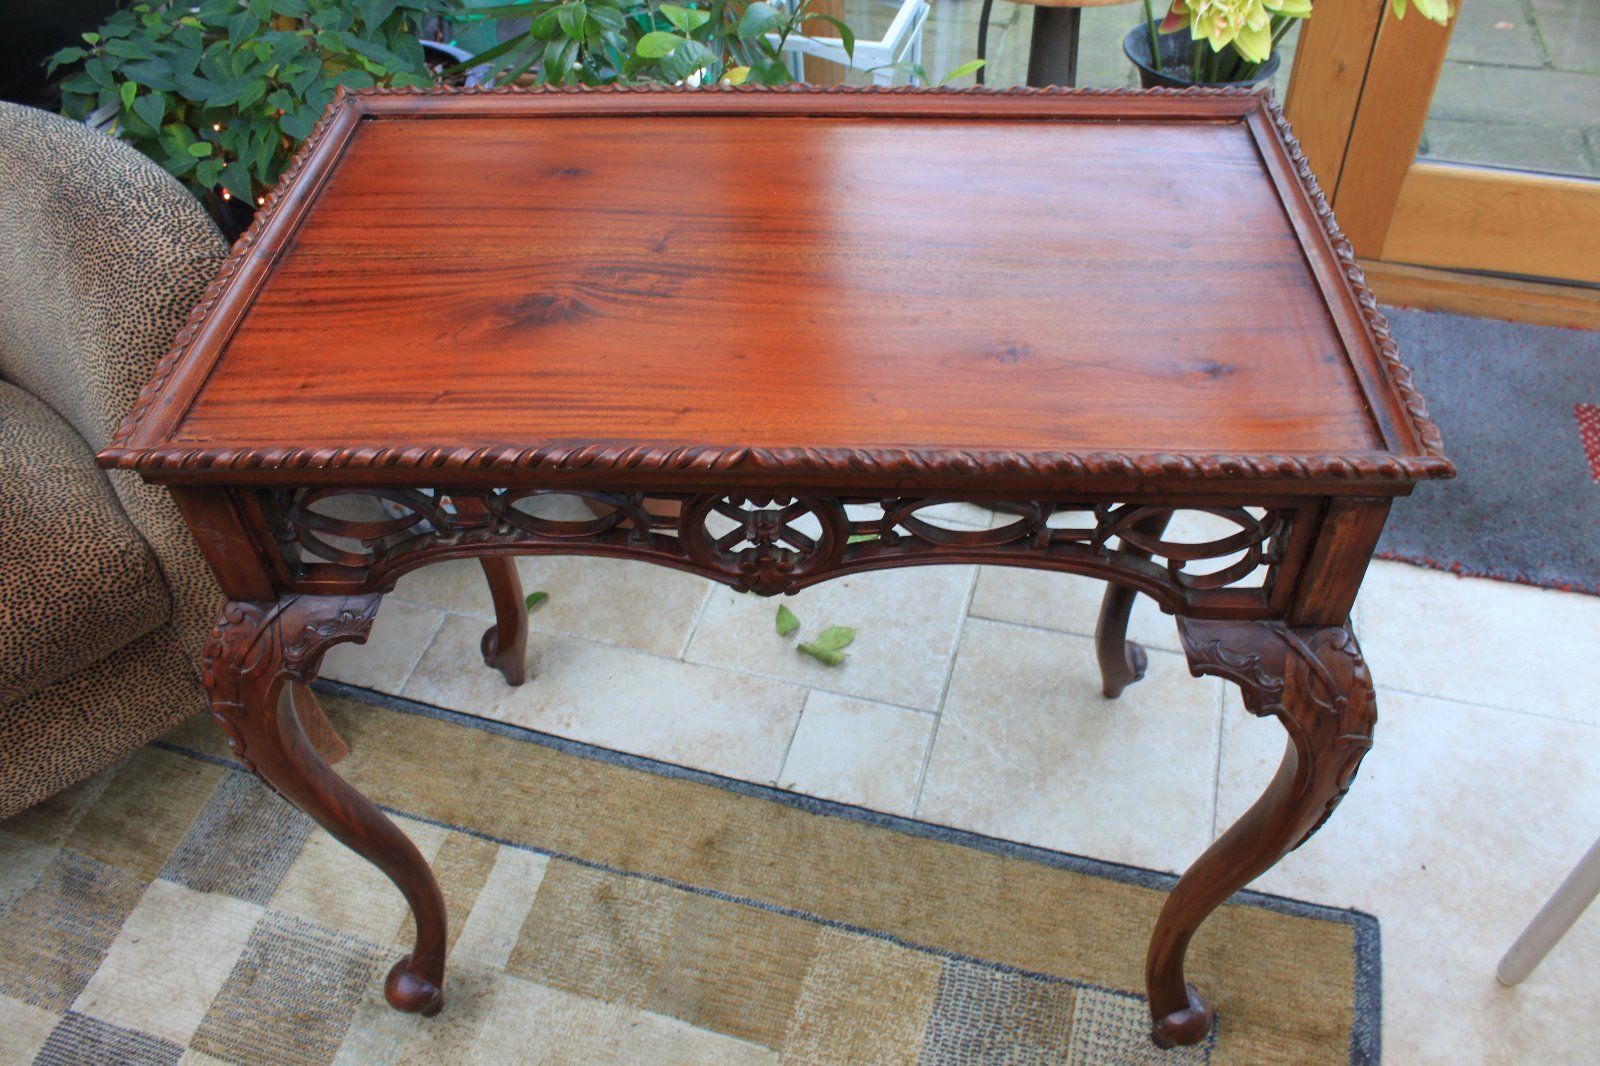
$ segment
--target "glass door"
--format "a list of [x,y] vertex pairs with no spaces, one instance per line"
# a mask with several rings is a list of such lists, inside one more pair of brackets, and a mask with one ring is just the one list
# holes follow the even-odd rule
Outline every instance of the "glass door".
[[1600,0],[1460,0],[1453,24],[1443,28],[1413,13],[1396,20],[1385,0],[1323,1],[1303,29],[1285,105],[1320,181],[1359,256],[1384,263],[1600,286]]

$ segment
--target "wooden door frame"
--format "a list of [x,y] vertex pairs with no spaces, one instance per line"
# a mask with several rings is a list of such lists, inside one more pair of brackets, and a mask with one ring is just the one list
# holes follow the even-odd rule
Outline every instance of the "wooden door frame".
[[1414,13],[1402,20],[1387,12],[1387,0],[1344,0],[1320,5],[1302,29],[1285,104],[1316,175],[1358,255],[1380,263],[1535,278],[1600,287],[1600,256],[1583,245],[1584,237],[1600,231],[1600,181],[1415,159],[1451,32]]

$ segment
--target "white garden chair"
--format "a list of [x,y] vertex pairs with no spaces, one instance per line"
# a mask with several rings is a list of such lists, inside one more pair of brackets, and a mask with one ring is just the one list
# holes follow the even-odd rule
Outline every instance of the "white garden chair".
[[[855,40],[853,57],[845,50],[842,39],[835,37],[815,37],[794,33],[783,42],[783,49],[792,75],[798,80],[804,80],[804,57],[808,56],[869,72],[874,84],[891,85],[896,72],[894,66],[899,63],[920,64],[922,59],[922,35],[930,9],[928,0],[903,0],[884,36],[878,40]],[[913,75],[910,82],[917,84],[920,79]]]

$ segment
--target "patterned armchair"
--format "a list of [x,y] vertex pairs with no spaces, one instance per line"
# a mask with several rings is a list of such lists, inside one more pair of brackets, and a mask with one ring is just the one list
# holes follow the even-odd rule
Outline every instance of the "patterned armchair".
[[159,167],[114,139],[41,111],[0,102],[0,820],[94,773],[206,706],[195,663],[221,596],[168,494],[124,472],[103,473],[94,462],[228,249],[201,206]]

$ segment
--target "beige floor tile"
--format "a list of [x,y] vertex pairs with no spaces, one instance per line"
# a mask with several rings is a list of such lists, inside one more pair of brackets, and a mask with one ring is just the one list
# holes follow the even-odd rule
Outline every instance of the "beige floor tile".
[[366,644],[339,644],[328,650],[319,676],[394,694],[399,692],[406,678],[417,663],[444,617],[441,611],[391,598],[381,605]]
[[[1385,1061],[1397,1063],[1520,1063],[1593,1061],[1594,1005],[1600,1002],[1600,911],[1585,916],[1533,977],[1512,991],[1493,981],[1495,962],[1600,830],[1600,729],[1382,691],[1377,741],[1345,801],[1318,835],[1261,878],[1255,887],[1304,899],[1360,907],[1382,921]],[[1251,720],[1231,695],[1225,719],[1218,828],[1225,827],[1263,788],[1281,754],[1285,733],[1275,722]]]
[[910,815],[934,722],[932,714],[815,691],[809,696],[779,781],[780,787],[810,795],[902,815]]
[[1479,579],[1463,578],[1406,564],[1380,561],[1373,564],[1361,592],[1361,640],[1378,686],[1600,725],[1600,598]]
[[127,918],[98,970],[73,1004],[73,1011],[183,1045],[189,1041],[238,960],[263,910],[260,905],[228,896],[199,892],[159,879],[148,886],[135,910]]
[[1114,701],[1102,698],[1090,639],[975,619],[968,623],[935,739],[918,812],[920,818],[1075,853],[1166,870],[1180,869],[1205,847],[1211,828],[1220,682],[1190,677],[1181,656],[1152,651],[1148,676]]
[[[972,616],[1039,627],[1088,636],[1093,636],[1106,583],[1078,575],[1042,572],[1010,567],[982,566],[971,608]],[[1138,596],[1129,625],[1129,636],[1146,647],[1176,652],[1181,650],[1173,617],[1164,614],[1149,596]]]
[[408,682],[403,695],[417,700],[683,765],[771,784],[776,779],[806,696],[803,688],[568,637],[543,636],[532,642],[530,680],[518,689],[508,686],[498,674],[485,668],[477,650],[481,620],[451,615]]
[[[717,588],[714,592],[685,657],[691,661],[771,677],[856,697],[932,711],[937,708],[974,574],[973,567],[926,566],[855,575],[826,582],[790,597],[768,599]],[[858,632],[845,663],[830,668],[796,651],[796,646],[833,625],[853,626]],[[780,603],[789,607],[802,621],[802,629],[787,638],[779,638],[774,629],[775,610]]]
[[[518,558],[517,562],[524,592],[548,592],[549,598],[530,616],[532,632],[567,634],[669,656],[680,654],[712,584],[704,578],[643,562],[571,556]],[[493,621],[493,609],[481,567],[475,560],[457,560],[432,565],[404,576],[396,587],[396,596],[453,612]]]

